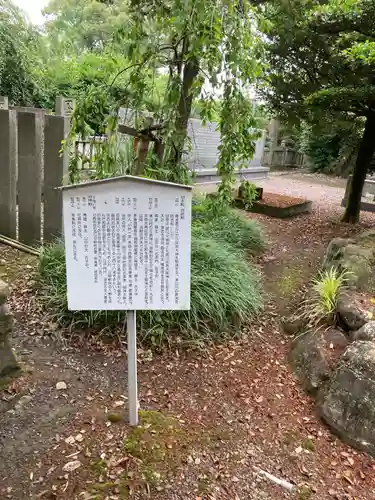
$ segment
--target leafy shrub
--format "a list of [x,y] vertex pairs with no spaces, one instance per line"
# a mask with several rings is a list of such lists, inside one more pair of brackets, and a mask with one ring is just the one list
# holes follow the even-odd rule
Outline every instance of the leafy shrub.
[[[261,250],[263,243],[260,227],[231,210],[219,218],[211,218],[209,211],[203,212],[205,216],[193,223],[192,234],[191,273],[191,311],[144,311],[138,315],[140,339],[147,343],[160,345],[173,338],[183,338],[184,342],[202,343],[217,339],[235,326],[239,327],[245,320],[259,311],[262,304],[262,292],[259,273],[246,259],[243,249],[248,248],[252,251]],[[126,316],[125,311],[69,311],[67,306],[66,285],[65,251],[62,243],[58,242],[44,248],[40,256],[39,277],[40,293],[42,300],[56,322],[64,326],[72,326],[84,328],[109,328],[122,326]]]
[[245,206],[247,209],[252,207],[254,202],[255,201],[256,201],[258,197],[258,193],[257,186],[253,183],[252,183],[247,180],[243,180],[240,185],[239,190],[239,197],[242,198],[245,203]]
[[299,149],[309,157],[312,171],[344,176],[350,173],[353,166],[352,163],[356,156],[356,152],[363,130],[363,123],[361,119],[353,120],[348,120],[339,116],[333,117],[329,115],[320,118],[318,123],[312,123],[302,122],[299,137]]
[[341,151],[342,143],[342,138],[337,134],[329,134],[313,137],[311,138],[309,144],[308,153],[313,163],[312,171],[331,173],[330,169],[333,162],[338,159]]
[[[192,223],[206,222],[211,220],[215,217],[212,210],[210,199],[198,196],[194,196],[192,202]],[[223,211],[224,214],[227,211]]]

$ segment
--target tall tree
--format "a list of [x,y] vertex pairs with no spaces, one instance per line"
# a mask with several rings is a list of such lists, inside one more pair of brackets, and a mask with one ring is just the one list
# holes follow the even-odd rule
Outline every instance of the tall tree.
[[355,224],[359,219],[361,196],[367,172],[373,156],[375,147],[375,76],[372,56],[375,39],[375,3],[371,0],[296,0],[291,3],[280,0],[275,0],[266,10],[269,69],[266,88],[264,92],[271,105],[283,115],[305,117],[312,113],[316,116],[323,112],[337,113],[348,118],[361,117],[365,123],[352,180],[348,202],[343,220]]
[[84,50],[103,50],[114,43],[114,36],[120,28],[126,31],[127,21],[127,13],[129,5],[127,0],[51,0],[43,11],[45,18],[45,28],[49,37],[50,43],[64,51],[74,52],[79,54]]
[[25,105],[33,105],[39,102],[40,97],[38,89],[32,75],[31,70],[33,63],[37,58],[37,54],[39,46],[39,36],[35,29],[30,25],[20,9],[15,6],[11,0],[0,0],[0,94],[7,96],[12,104]]
[[129,13],[130,29],[124,35],[125,56],[129,61],[129,66],[122,70],[128,74],[130,90],[119,103],[134,109],[144,108],[145,99],[152,90],[154,77],[164,70],[168,75],[168,83],[163,94],[156,117],[160,125],[159,134],[165,146],[161,171],[166,172],[169,180],[187,180],[187,171],[181,159],[186,146],[187,124],[191,113],[193,100],[203,97],[200,115],[203,120],[210,120],[216,108],[217,93],[222,92],[219,123],[221,135],[221,143],[218,170],[223,180],[220,191],[223,198],[230,199],[234,168],[251,157],[254,151],[253,137],[248,129],[255,124],[252,114],[252,106],[247,96],[248,85],[253,82],[259,71],[260,65],[256,52],[259,40],[254,28],[256,21],[256,12],[253,4],[248,0],[229,2],[225,0],[210,0],[203,2],[199,0],[131,0]]

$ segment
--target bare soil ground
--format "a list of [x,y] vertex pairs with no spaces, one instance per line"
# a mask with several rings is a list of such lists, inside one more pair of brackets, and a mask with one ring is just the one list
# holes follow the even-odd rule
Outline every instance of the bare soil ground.
[[288,207],[302,203],[306,200],[299,198],[293,197],[286,195],[281,195],[274,193],[270,193],[264,192],[261,200],[257,200],[258,204],[264,204],[270,206],[282,208]]
[[[12,286],[11,306],[16,318],[13,344],[24,366],[24,376],[0,393],[0,499],[123,499],[127,498],[171,500],[228,499],[253,500],[268,499],[365,500],[375,498],[375,461],[364,454],[357,452],[334,437],[320,421],[309,398],[301,390],[286,362],[289,339],[280,330],[280,316],[295,301],[319,262],[330,239],[335,236],[351,235],[374,225],[375,217],[364,213],[360,227],[355,228],[338,223],[343,187],[331,186],[323,180],[295,176],[288,181],[284,176],[272,181],[275,192],[306,198],[315,198],[314,213],[289,220],[272,219],[261,215],[248,214],[263,223],[269,242],[268,251],[259,258],[258,265],[262,268],[268,299],[264,314],[245,328],[238,340],[199,351],[176,349],[156,355],[140,350],[139,380],[142,427],[131,430],[126,423],[126,354],[114,345],[106,345],[102,342],[78,347],[64,342],[62,334],[37,306],[30,277],[35,266],[34,260],[6,247],[0,247],[0,273]],[[296,485],[292,494],[268,481],[259,473],[260,469]],[[67,389],[57,390],[57,382],[65,382]]]

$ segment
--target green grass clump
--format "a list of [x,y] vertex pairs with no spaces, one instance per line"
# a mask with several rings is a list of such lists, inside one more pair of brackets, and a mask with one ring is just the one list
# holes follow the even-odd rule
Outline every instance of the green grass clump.
[[204,342],[218,338],[219,334],[225,332],[233,324],[240,325],[247,319],[259,311],[262,304],[262,295],[259,275],[255,268],[247,263],[244,258],[243,253],[226,244],[202,237],[200,233],[196,234],[193,229],[191,264],[191,311],[158,312],[154,311],[142,313],[143,326],[144,330],[150,329],[168,331],[179,330],[185,338],[194,342],[202,340]]
[[195,235],[200,234],[206,238],[212,239],[216,241],[227,243],[236,248],[244,250],[255,254],[265,250],[265,243],[262,229],[259,224],[240,211],[228,208],[213,208],[212,200],[207,199],[194,198],[193,201],[192,213],[193,225]]
[[281,271],[276,284],[276,288],[279,296],[283,299],[289,300],[294,297],[303,284],[305,279],[303,269],[295,266],[284,266]]
[[[233,324],[238,328],[248,318],[260,311],[262,304],[262,291],[259,273],[245,257],[245,249],[255,252],[262,248],[263,242],[260,228],[231,210],[218,217],[212,217],[209,211],[205,208],[199,212],[203,216],[193,222],[192,232],[191,267],[191,309],[187,311],[144,311],[138,315],[140,341],[158,346],[177,338],[185,342],[200,344],[216,340],[224,334],[233,333]],[[83,328],[109,328],[122,326],[126,317],[126,311],[69,311],[67,307],[66,284],[65,253],[63,245],[58,242],[44,248],[41,254],[39,270],[39,291],[43,301],[56,322],[64,326],[73,326]]]
[[239,212],[232,210],[228,210],[224,215],[203,221],[201,220],[195,224],[195,234],[200,233],[206,237],[216,241],[228,243],[234,247],[248,251],[252,253],[260,253],[265,247],[264,239],[261,227],[254,221]]

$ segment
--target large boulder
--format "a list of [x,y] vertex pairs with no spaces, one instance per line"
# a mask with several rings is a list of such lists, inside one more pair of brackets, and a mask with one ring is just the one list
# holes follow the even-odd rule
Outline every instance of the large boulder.
[[320,330],[315,331],[311,330],[297,336],[292,343],[289,359],[293,369],[305,389],[311,394],[315,394],[322,384],[329,379],[332,374],[332,369],[335,365],[338,356],[340,356],[347,346],[348,341],[343,333],[337,330]]
[[13,320],[12,316],[9,311],[6,301],[8,294],[8,287],[4,282],[0,280],[0,385],[4,379],[17,373],[20,369],[9,342],[9,336],[12,330]]
[[357,237],[357,241],[358,241],[360,245],[369,247],[371,246],[375,246],[375,229],[370,229],[362,233]]
[[0,280],[0,306],[1,306],[6,303],[9,293],[9,289],[7,285],[4,281]]
[[337,311],[338,321],[341,327],[348,332],[358,330],[369,321],[368,311],[365,305],[361,303],[361,302],[355,291],[351,291],[340,295],[337,305]]
[[369,322],[363,325],[360,329],[356,331],[351,333],[351,339],[354,341],[360,341],[358,340],[367,341],[375,341],[375,321],[369,321]]
[[352,445],[375,455],[375,343],[363,341],[358,341],[350,345],[341,358],[331,378],[321,388],[319,392],[318,404],[323,420],[341,437]]
[[323,264],[323,268],[327,270],[334,268],[341,272],[347,272],[347,284],[361,288],[366,286],[372,274],[372,266],[375,260],[375,247],[367,244],[368,240],[364,236],[357,239],[359,240],[336,238],[331,241],[327,249]]
[[308,322],[306,318],[301,315],[292,314],[291,316],[281,318],[281,322],[284,332],[289,335],[294,336],[302,332],[306,329],[307,322]]

